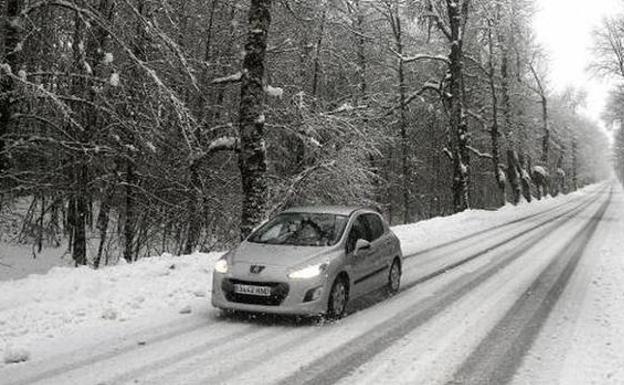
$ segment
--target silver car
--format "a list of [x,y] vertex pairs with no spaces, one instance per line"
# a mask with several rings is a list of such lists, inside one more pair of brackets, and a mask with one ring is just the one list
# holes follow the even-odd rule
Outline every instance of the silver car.
[[216,262],[213,275],[212,303],[216,308],[257,312],[310,315],[324,315],[329,318],[340,318],[344,314],[348,301],[385,286],[391,295],[399,290],[402,265],[402,253],[399,240],[378,213],[370,209],[342,207],[301,207],[286,210],[260,227],[237,247],[226,254]]

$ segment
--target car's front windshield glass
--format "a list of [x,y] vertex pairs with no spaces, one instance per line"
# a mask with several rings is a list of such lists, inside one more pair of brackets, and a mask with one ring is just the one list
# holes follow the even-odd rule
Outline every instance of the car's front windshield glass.
[[341,237],[348,220],[348,216],[320,213],[284,213],[279,215],[261,227],[249,237],[248,242],[282,245],[315,246],[331,246],[336,244]]

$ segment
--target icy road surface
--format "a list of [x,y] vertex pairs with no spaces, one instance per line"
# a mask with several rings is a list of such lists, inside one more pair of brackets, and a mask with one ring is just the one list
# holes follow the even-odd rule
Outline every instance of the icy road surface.
[[[377,294],[352,304],[348,318],[328,325],[282,317],[225,317],[209,306],[209,293],[195,292],[197,299],[186,298],[181,286],[189,289],[211,276],[201,266],[219,255],[189,261],[174,270],[148,278],[132,274],[143,265],[115,267],[92,273],[88,281],[110,279],[92,290],[112,293],[105,307],[93,292],[94,301],[85,302],[79,277],[64,280],[78,289],[75,305],[68,292],[60,291],[64,270],[0,284],[0,328],[16,328],[19,321],[23,332],[0,331],[5,355],[23,348],[31,356],[27,362],[0,365],[0,384],[205,384],[562,384],[624,384],[624,191],[614,182],[594,186],[568,196],[495,212],[471,212],[395,228],[403,243],[406,258],[401,292],[388,300]],[[57,290],[63,301],[36,292],[45,288],[44,284]],[[146,285],[150,288],[135,304],[131,293]],[[170,256],[143,268],[181,259]],[[176,278],[185,284],[175,288],[176,269],[186,275]],[[177,314],[188,301],[190,314]],[[98,309],[97,320],[88,320],[94,309]],[[163,295],[160,307],[154,293]],[[60,312],[53,306],[63,306],[67,313]]]

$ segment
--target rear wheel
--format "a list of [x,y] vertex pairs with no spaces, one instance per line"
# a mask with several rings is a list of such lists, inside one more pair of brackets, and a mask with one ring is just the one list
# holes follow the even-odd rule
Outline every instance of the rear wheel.
[[392,295],[396,294],[399,291],[401,275],[401,268],[400,263],[398,259],[394,259],[390,268],[388,279],[387,289],[389,294]]
[[328,305],[326,317],[329,319],[338,319],[344,316],[348,301],[348,289],[346,281],[343,277],[338,277],[334,282],[331,289],[328,301]]

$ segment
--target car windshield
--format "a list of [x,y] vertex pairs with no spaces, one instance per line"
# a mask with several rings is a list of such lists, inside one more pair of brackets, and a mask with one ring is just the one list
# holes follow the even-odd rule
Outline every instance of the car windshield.
[[248,242],[282,245],[313,246],[331,246],[337,243],[341,237],[348,220],[348,216],[320,213],[285,213],[279,215],[261,227],[249,237]]

